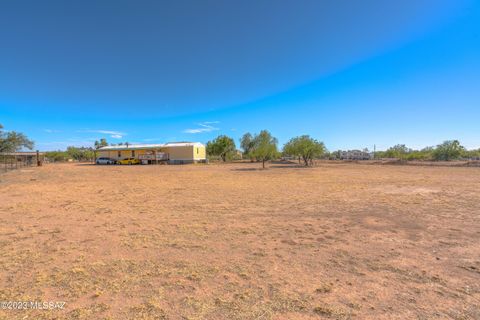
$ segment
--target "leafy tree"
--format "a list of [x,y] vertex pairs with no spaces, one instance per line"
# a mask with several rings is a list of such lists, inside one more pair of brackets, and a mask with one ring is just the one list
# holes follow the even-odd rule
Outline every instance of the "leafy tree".
[[240,145],[243,150],[243,152],[244,156],[249,157],[253,162],[254,157],[252,153],[255,144],[254,139],[254,137],[249,133],[245,133],[240,140]]
[[464,154],[465,150],[465,149],[460,143],[458,140],[448,140],[437,146],[433,151],[433,158],[436,160],[448,161],[451,160],[458,159]]
[[64,151],[50,151],[45,153],[45,157],[54,162],[64,161],[68,158],[68,154]]
[[80,160],[82,155],[80,149],[76,147],[70,146],[68,146],[66,152],[68,156],[69,157],[76,160]]
[[101,138],[100,141],[97,141],[97,139],[94,143],[94,158],[95,162],[97,158],[97,150],[101,148],[102,147],[108,146],[108,143],[106,139],[105,138]]
[[475,159],[479,160],[480,158],[480,149],[476,149],[478,150],[469,150],[464,152],[464,157],[470,159]]
[[341,155],[342,151],[340,150],[336,150],[338,151],[334,151],[329,154],[329,159],[336,160],[341,158]]
[[3,131],[3,127],[0,123],[0,152],[15,152],[21,150],[22,148],[33,149],[34,145],[34,142],[28,139],[27,136],[22,133],[16,132],[15,131],[5,132]]
[[252,141],[252,147],[249,152],[257,159],[262,162],[262,167],[265,168],[265,162],[273,159],[278,156],[278,152],[277,148],[278,140],[274,137],[267,130],[263,130],[257,135],[255,135]]
[[383,156],[387,158],[407,159],[407,154],[411,152],[412,150],[408,148],[403,144],[398,144],[392,147],[391,147],[384,152]]
[[105,146],[108,146],[108,143],[106,139],[105,138],[101,138],[100,141],[95,141],[95,144],[94,142],[95,149],[98,149]]
[[207,154],[215,156],[219,156],[224,162],[235,154],[236,150],[235,143],[233,139],[225,135],[220,135],[212,141],[209,141],[206,146],[206,150]]
[[45,153],[46,158],[54,162],[62,161],[66,161],[68,159],[73,159],[79,161],[89,161],[95,159],[95,153],[96,149],[84,147],[79,147],[69,146],[66,151],[50,151]]
[[323,155],[326,151],[324,143],[316,140],[307,135],[303,135],[298,137],[293,138],[285,145],[283,149],[285,154],[301,157],[303,160],[306,167],[312,162],[314,158]]
[[94,154],[94,150],[91,148],[82,147],[78,148],[78,147],[77,147],[72,146],[68,147],[66,152],[67,156],[75,160],[80,161],[92,160],[95,156]]

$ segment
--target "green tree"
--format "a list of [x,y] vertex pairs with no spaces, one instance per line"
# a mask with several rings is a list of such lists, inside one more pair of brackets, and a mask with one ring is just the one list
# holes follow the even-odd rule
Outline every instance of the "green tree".
[[249,133],[245,133],[240,140],[240,145],[243,150],[243,155],[251,159],[252,162],[254,158],[254,156],[252,153],[254,146],[255,142],[254,141],[254,137]]
[[68,156],[69,157],[75,160],[80,160],[81,156],[81,150],[80,152],[79,148],[72,146],[68,146],[66,152]]
[[464,156],[469,159],[480,159],[480,149],[476,149],[478,150],[472,150],[466,151],[464,152]]
[[33,141],[27,138],[27,136],[22,133],[17,132],[13,131],[7,132],[3,131],[3,127],[0,123],[0,152],[15,152],[21,150],[22,148],[33,149],[34,145]]
[[316,157],[322,156],[326,151],[324,143],[316,140],[307,135],[303,135],[298,137],[293,138],[285,145],[283,149],[285,154],[302,158],[304,162],[305,166],[307,166],[312,163],[313,159]]
[[92,148],[80,147],[69,146],[67,149],[66,154],[71,158],[75,160],[80,161],[93,160],[95,156],[94,151]]
[[64,151],[50,151],[45,153],[45,157],[54,162],[64,161],[68,158],[68,154]]
[[387,158],[392,158],[403,159],[403,160],[407,158],[407,154],[409,154],[412,150],[408,148],[403,144],[398,144],[392,147],[391,147],[384,152],[383,156]]
[[278,152],[277,148],[278,140],[274,137],[266,130],[262,130],[259,134],[254,136],[252,142],[252,147],[249,152],[254,156],[257,160],[262,161],[262,167],[265,168],[265,162],[274,159],[278,156]]
[[208,155],[219,156],[224,162],[229,159],[235,154],[236,150],[235,143],[233,139],[225,135],[221,135],[213,140],[208,142],[206,146],[206,151]]
[[329,158],[333,160],[336,160],[341,158],[341,153],[342,151],[340,150],[336,150],[338,151],[334,151],[330,153]]
[[96,161],[97,157],[97,150],[103,147],[108,146],[108,143],[106,139],[105,138],[101,138],[100,141],[97,141],[97,139],[94,143],[94,148],[95,150],[93,152],[93,160]]
[[433,151],[433,156],[434,160],[448,161],[450,160],[459,159],[463,155],[466,150],[460,143],[458,140],[448,140],[437,146]]
[[98,149],[105,146],[108,146],[108,143],[106,139],[105,138],[101,138],[100,141],[98,141],[96,140],[94,144],[96,150],[97,149]]

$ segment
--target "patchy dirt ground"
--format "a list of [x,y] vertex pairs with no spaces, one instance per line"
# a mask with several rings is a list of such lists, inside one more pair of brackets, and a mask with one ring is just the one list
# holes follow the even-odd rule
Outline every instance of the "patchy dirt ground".
[[148,166],[99,166],[75,164],[55,165],[20,170],[0,175],[0,301],[66,301],[64,310],[0,310],[0,319],[385,319],[480,319],[480,168],[421,167],[344,164],[323,164],[315,168],[300,168],[290,165],[271,165],[269,170],[256,170],[261,165],[247,163],[220,165]]

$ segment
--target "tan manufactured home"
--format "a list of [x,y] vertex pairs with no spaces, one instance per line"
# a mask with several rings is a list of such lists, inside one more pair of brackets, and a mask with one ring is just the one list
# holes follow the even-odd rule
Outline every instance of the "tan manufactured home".
[[189,163],[206,162],[206,150],[204,144],[197,142],[182,142],[178,143],[154,144],[133,144],[101,147],[98,151],[97,157],[107,157],[116,160],[121,160],[127,158],[134,158],[138,159],[145,164],[163,163],[178,164]]

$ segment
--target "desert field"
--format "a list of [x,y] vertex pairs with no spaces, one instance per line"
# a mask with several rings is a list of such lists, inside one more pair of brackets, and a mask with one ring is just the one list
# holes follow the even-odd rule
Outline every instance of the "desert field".
[[322,164],[311,169],[289,164],[269,164],[268,170],[259,170],[261,163],[168,166],[98,166],[87,164],[52,164],[0,174],[0,301],[66,302],[64,307],[45,310],[0,310],[0,319],[480,319],[480,168],[434,167],[348,164]]

